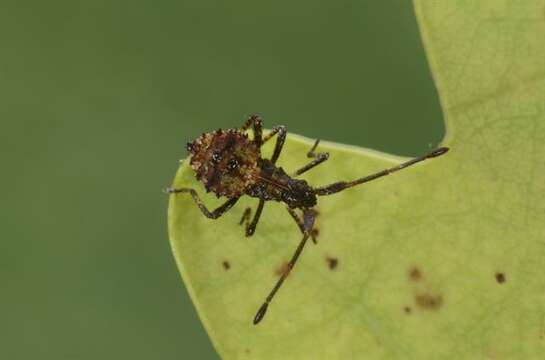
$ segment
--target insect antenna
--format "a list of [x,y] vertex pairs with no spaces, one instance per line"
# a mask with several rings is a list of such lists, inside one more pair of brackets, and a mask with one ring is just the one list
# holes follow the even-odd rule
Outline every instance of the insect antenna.
[[273,298],[284,282],[284,281],[290,273],[302,252],[305,245],[307,241],[310,236],[310,233],[314,224],[315,216],[315,212],[311,209],[303,209],[304,225],[304,235],[287,266],[286,270],[284,271],[262,305],[257,312],[254,318],[253,323],[255,325],[261,321],[265,315],[269,305]]
[[446,153],[450,149],[446,147],[441,147],[425,155],[410,160],[406,162],[388,169],[385,169],[376,173],[351,181],[342,181],[314,189],[316,194],[321,196],[330,195],[360,184],[374,180],[406,168],[422,161],[440,156]]

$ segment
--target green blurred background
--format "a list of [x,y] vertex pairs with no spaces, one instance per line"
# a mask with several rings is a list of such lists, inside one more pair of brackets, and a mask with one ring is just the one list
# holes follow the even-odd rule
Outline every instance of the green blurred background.
[[199,0],[159,1],[3,1],[0,7],[0,60],[2,184],[1,296],[0,359],[213,359],[217,357],[182,284],[170,252],[166,222],[167,197],[160,191],[173,179],[178,159],[185,157],[184,143],[201,133],[218,127],[238,127],[248,113],[262,113],[267,127],[283,123],[291,131],[311,137],[363,146],[407,156],[420,154],[439,142],[444,131],[438,100],[426,62],[410,1],[278,1],[272,2]]

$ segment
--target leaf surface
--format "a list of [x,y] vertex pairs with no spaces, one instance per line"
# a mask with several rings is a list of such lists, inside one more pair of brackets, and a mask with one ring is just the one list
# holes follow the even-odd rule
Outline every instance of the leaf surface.
[[[392,175],[332,196],[319,198],[318,245],[308,244],[299,261],[258,327],[252,324],[253,317],[302,236],[282,204],[267,202],[255,235],[247,239],[238,223],[246,206],[257,206],[257,200],[245,197],[219,220],[206,219],[186,194],[171,196],[169,207],[169,234],[175,258],[200,316],[219,354],[226,359],[346,359],[357,358],[432,359],[489,358],[494,359],[539,358],[545,348],[545,189],[545,4],[541,1],[416,1],[416,12],[445,115],[447,134],[443,144],[452,148],[448,154]],[[349,146],[322,142],[318,150],[330,152],[330,160],[301,177],[316,185],[353,179],[397,164],[405,159]],[[278,163],[289,173],[309,162],[305,155],[314,141],[290,134]],[[222,201],[206,195],[185,161],[180,167],[172,186],[195,188],[211,209]],[[264,155],[271,154],[272,140],[264,147]]]

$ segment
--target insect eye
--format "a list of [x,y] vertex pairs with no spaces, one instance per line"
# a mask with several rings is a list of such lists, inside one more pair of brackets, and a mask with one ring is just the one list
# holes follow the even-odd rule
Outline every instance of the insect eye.
[[239,164],[237,159],[234,158],[230,160],[229,161],[227,165],[229,170],[233,170],[237,168]]
[[189,142],[186,144],[186,148],[188,152],[193,152],[194,148],[195,147],[193,143]]
[[221,156],[218,152],[214,152],[211,157],[211,161],[214,163],[217,163],[221,161]]

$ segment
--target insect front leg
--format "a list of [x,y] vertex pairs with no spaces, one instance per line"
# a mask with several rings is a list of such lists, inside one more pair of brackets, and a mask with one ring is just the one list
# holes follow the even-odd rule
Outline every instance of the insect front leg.
[[303,237],[288,263],[287,269],[281,276],[267,297],[265,301],[261,306],[257,312],[255,316],[253,321],[254,325],[258,324],[262,320],[266,313],[269,305],[277,292],[280,288],[287,277],[290,273],[297,261],[302,252],[307,241],[309,237],[314,224],[315,216],[315,211],[312,209],[303,209],[303,225],[304,233]]
[[309,163],[296,171],[293,175],[293,176],[297,176],[302,174],[316,166],[326,161],[329,157],[329,153],[325,152],[326,153],[320,153],[322,152],[316,153],[315,151],[320,141],[321,140],[317,139],[312,147],[307,153],[307,157],[315,159]]
[[270,133],[266,135],[263,139],[263,144],[265,143],[275,135],[278,135],[273,154],[270,160],[274,164],[277,160],[281,152],[286,138],[287,132],[285,126],[277,126],[272,129]]
[[204,215],[209,218],[213,219],[217,219],[230,209],[239,199],[238,197],[229,199],[223,204],[217,208],[211,211],[206,207],[200,198],[195,190],[190,188],[167,188],[166,192],[170,194],[185,193],[190,193],[194,201]]
[[257,209],[252,221],[249,221],[251,214],[251,207],[246,208],[240,221],[239,225],[245,224],[245,233],[246,237],[250,237],[254,234],[256,227],[261,215],[265,202],[265,201],[260,199]]
[[[303,221],[299,216],[294,209],[287,207],[286,208],[287,210],[298,226],[302,234],[303,233],[304,235],[305,230]],[[310,235],[312,240],[314,244],[318,244],[316,239],[317,235],[317,231],[313,231],[315,230],[314,228],[310,231]],[[315,212],[315,216],[317,215],[317,211],[313,211]]]

